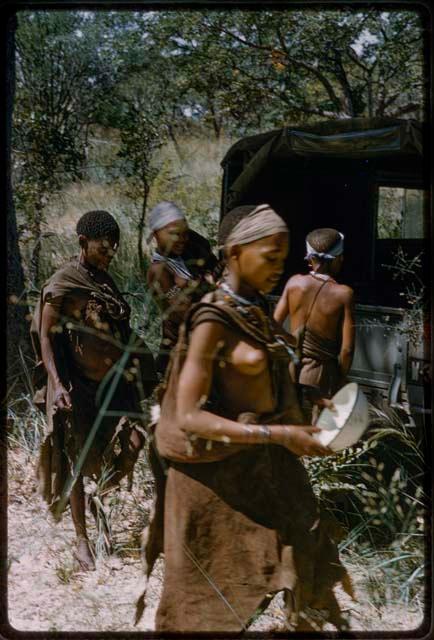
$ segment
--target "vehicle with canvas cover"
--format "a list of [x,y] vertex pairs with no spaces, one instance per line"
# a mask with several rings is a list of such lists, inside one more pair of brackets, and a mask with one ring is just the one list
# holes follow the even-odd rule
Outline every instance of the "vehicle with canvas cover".
[[429,352],[429,320],[422,306],[428,289],[429,259],[428,229],[429,181],[428,169],[423,150],[424,126],[416,121],[380,118],[366,119],[359,118],[324,122],[304,127],[287,127],[241,139],[229,149],[222,162],[224,172],[221,208],[221,217],[234,207],[243,204],[269,203],[285,220],[290,230],[290,249],[284,276],[274,292],[276,299],[290,275],[307,270],[304,259],[305,237],[314,228],[333,227],[345,234],[345,258],[340,280],[355,290],[357,331],[356,350],[349,379],[361,384],[372,399],[381,396],[392,406],[402,405],[410,410],[414,420],[421,424],[429,411],[430,385]]

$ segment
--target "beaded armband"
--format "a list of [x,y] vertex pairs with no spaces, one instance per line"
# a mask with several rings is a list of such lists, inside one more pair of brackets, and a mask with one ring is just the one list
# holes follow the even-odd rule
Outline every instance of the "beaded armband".
[[269,442],[271,438],[271,431],[268,425],[259,425],[259,429],[264,443],[269,443]]

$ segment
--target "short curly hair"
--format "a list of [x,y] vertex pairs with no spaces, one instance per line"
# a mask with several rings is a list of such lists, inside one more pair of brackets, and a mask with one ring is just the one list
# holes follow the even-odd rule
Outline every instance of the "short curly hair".
[[120,237],[120,229],[118,224],[112,215],[106,211],[102,210],[93,210],[87,212],[81,216],[77,223],[76,228],[77,234],[85,236],[89,239],[93,239],[108,238],[118,242]]
[[317,251],[322,253],[326,253],[333,248],[340,239],[340,235],[338,231],[332,228],[319,228],[321,229],[316,229],[311,232],[306,236],[306,240],[313,249]]

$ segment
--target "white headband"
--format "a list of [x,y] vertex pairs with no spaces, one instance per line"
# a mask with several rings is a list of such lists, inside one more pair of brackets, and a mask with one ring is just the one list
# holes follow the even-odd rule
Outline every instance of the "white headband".
[[336,257],[342,254],[344,249],[344,236],[342,233],[338,232],[340,236],[335,245],[325,253],[326,252],[320,252],[316,250],[311,246],[306,239],[306,255],[305,259],[309,259],[311,257],[315,257],[328,260],[332,260]]
[[178,220],[185,220],[185,214],[179,209],[175,203],[168,201],[162,201],[155,206],[151,211],[148,218],[148,225],[150,232],[148,236],[148,241],[150,241],[155,231],[159,230],[169,224]]

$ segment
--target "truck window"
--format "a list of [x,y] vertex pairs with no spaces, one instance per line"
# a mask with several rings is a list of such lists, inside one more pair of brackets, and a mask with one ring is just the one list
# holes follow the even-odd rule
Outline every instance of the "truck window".
[[376,234],[377,239],[420,239],[424,238],[424,205],[426,193],[423,189],[410,189],[399,187],[383,186],[379,186],[378,191],[378,200]]

